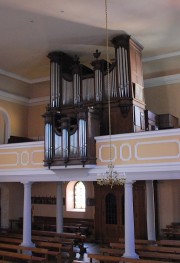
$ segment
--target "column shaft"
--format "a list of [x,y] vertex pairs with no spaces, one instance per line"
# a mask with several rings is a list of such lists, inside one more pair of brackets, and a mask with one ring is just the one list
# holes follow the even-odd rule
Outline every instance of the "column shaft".
[[24,246],[34,246],[31,239],[31,187],[32,183],[30,182],[26,183],[24,183],[24,202],[23,219],[23,241],[21,245]]
[[132,182],[126,182],[125,185],[125,252],[123,256],[126,257],[132,258],[136,258],[140,257],[136,254],[135,249],[135,241],[134,222],[134,216],[133,205],[133,201]]
[[154,199],[154,192],[153,181],[146,181],[146,186],[147,204],[147,226],[148,240],[156,240],[155,222],[155,216]]
[[57,233],[62,233],[63,231],[63,189],[62,184],[63,184],[62,182],[58,182],[57,186],[57,190],[56,205],[56,229]]

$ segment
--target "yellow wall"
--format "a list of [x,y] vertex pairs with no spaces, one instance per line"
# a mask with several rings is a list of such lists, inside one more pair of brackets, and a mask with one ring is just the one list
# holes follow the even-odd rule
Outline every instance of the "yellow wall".
[[30,89],[31,89],[30,96],[31,100],[33,98],[45,97],[50,95],[50,82],[48,81],[44,82],[35,84],[31,84]]
[[175,116],[176,117],[180,120],[180,105],[179,101],[180,95],[180,91],[179,84],[170,84],[172,85],[167,85],[158,87],[146,88],[144,89],[145,95],[146,108],[155,113],[160,114],[166,114],[168,113]]
[[[57,183],[53,182],[49,182],[47,183],[34,183],[32,187],[32,196],[49,197],[56,197],[56,191]],[[56,217],[56,205],[38,204],[34,204],[33,207],[33,215],[36,216],[45,216]],[[66,218],[76,218],[93,219],[94,217],[94,206],[87,206],[85,212],[70,212],[66,211],[66,207],[64,204],[63,209],[63,216]],[[84,182],[86,189],[86,198],[90,198],[94,197],[94,191],[93,182]],[[66,188],[67,184],[65,182],[63,185],[63,197],[67,196],[66,195]]]
[[8,114],[10,119],[11,125],[11,130],[10,135],[17,136],[27,137],[28,131],[28,126],[27,128],[28,120],[28,107],[23,105],[7,101],[1,100],[0,101],[0,107],[4,109]]
[[23,97],[29,98],[30,90],[29,85],[30,87],[30,84],[25,83],[19,80],[16,80],[16,79],[1,75],[0,76],[0,89],[1,91],[5,91],[11,94],[17,95]]
[[30,106],[28,109],[28,137],[33,137],[40,138],[44,136],[44,118],[41,116],[45,113],[46,109],[46,105],[39,105],[35,106]]

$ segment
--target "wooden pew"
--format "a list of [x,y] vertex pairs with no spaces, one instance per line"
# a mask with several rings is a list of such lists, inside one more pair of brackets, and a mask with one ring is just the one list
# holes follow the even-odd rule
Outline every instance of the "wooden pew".
[[99,262],[104,262],[102,261],[107,262],[105,261],[113,262],[130,263],[170,263],[170,261],[162,261],[143,259],[126,258],[124,257],[113,256],[98,254],[88,254],[88,256],[90,259],[90,263],[94,262],[93,261],[93,258],[97,263],[97,259]]
[[[146,244],[147,245],[152,244],[156,244],[156,240],[152,240],[142,239],[135,239],[135,244]],[[124,238],[119,238],[119,243],[125,243],[125,242]]]
[[[150,259],[154,259],[163,260],[161,259],[167,260],[171,260],[169,261],[175,260],[180,262],[180,248],[176,247],[163,246],[155,245],[142,245],[137,244],[135,247],[137,254],[142,258]],[[124,243],[110,243],[110,246],[113,248],[100,248],[100,252],[104,254],[106,253],[107,254],[115,256],[119,256],[122,255],[122,252],[124,248]]]
[[56,237],[60,239],[60,242],[65,243],[63,244],[70,242],[68,243],[72,243],[72,241],[74,245],[79,247],[80,251],[80,254],[82,254],[86,252],[86,247],[85,249],[84,244],[86,237],[86,236],[79,233],[64,233],[66,232],[60,233],[49,231],[43,231],[33,230],[32,233],[34,238],[37,234],[39,236],[52,237],[50,236]]
[[158,240],[157,243],[158,245],[165,246],[169,246],[180,247],[180,240]]
[[16,238],[4,237],[0,236],[0,242],[6,243],[17,244],[21,244],[22,243],[22,239]]
[[55,253],[55,250],[59,252],[60,254],[61,252],[61,258],[62,256],[62,252],[65,252],[69,254],[69,258],[72,258],[73,256],[73,250],[72,246],[64,246],[63,244],[52,242],[48,242],[39,241],[35,243],[37,244],[36,245],[39,247],[46,248],[48,248],[50,253],[52,252],[52,255],[54,251]]
[[122,256],[124,252],[124,251],[123,247],[122,249],[117,249],[106,247],[100,247],[99,250],[100,253],[104,255],[109,255],[118,256]]
[[10,250],[15,250],[15,251],[23,253],[24,251],[28,251],[32,252],[36,254],[41,254],[41,255],[43,254],[46,260],[47,262],[48,260],[48,256],[52,256],[56,258],[56,259],[59,263],[61,260],[61,251],[57,252],[59,251],[51,251],[45,248],[33,247],[27,247],[19,245],[17,245],[6,243],[0,243],[0,249],[3,250],[5,249]]
[[11,258],[13,260],[18,260],[16,259],[26,261],[31,263],[32,262],[46,262],[46,258],[34,256],[26,254],[19,253],[17,252],[13,252],[0,250],[0,257],[1,257],[6,260],[7,259]]
[[151,251],[138,251],[138,253],[141,258],[152,259],[157,259],[161,260],[164,259],[168,261],[169,260],[170,262],[175,261],[176,261],[180,262],[180,254],[166,253]]

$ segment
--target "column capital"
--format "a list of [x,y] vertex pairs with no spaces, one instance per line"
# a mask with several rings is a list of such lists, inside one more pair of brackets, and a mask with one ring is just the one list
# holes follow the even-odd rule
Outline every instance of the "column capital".
[[29,181],[21,181],[22,184],[24,184],[24,186],[30,186],[34,183],[33,182]]
[[136,181],[137,180],[132,180],[126,179],[125,184],[125,186],[129,185],[133,185]]

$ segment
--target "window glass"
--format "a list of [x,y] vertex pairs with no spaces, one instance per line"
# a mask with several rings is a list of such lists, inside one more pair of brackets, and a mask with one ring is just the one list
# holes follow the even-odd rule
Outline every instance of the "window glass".
[[85,209],[85,188],[84,184],[80,181],[78,182],[74,185],[74,208],[77,209]]

